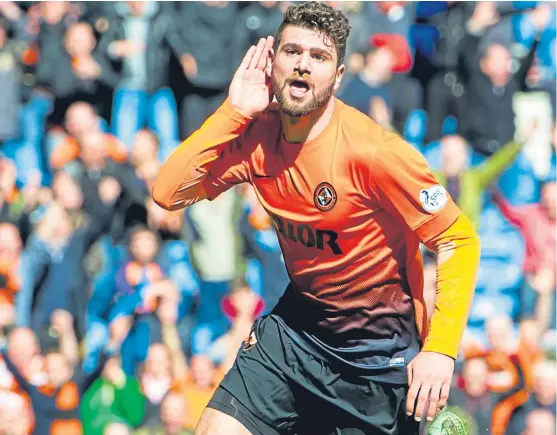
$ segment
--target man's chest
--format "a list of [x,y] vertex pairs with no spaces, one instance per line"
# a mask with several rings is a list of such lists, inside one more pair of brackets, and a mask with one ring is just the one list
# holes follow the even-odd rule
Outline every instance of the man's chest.
[[280,163],[273,167],[275,171],[252,171],[252,182],[259,200],[270,216],[283,243],[293,248],[309,248],[330,251],[337,256],[343,253],[343,239],[348,238],[346,234],[368,226],[377,206],[366,190],[365,182],[353,165],[345,161],[331,161],[325,157],[320,160],[316,157],[310,159],[304,159],[287,166]]

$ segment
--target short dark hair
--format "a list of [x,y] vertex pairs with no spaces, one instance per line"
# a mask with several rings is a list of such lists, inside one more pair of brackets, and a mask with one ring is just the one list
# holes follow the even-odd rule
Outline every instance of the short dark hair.
[[351,29],[348,20],[340,10],[336,10],[325,3],[319,2],[309,2],[307,3],[290,5],[286,11],[282,22],[277,30],[275,37],[275,52],[280,44],[282,32],[286,26],[291,25],[307,28],[330,37],[334,44],[337,53],[338,61],[338,65],[342,64],[344,60],[346,48],[346,43]]

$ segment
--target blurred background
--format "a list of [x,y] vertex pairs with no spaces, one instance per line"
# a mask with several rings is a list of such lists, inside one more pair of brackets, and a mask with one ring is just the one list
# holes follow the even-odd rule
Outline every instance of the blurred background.
[[[250,186],[242,186],[181,212],[166,212],[153,203],[149,190],[163,160],[224,101],[232,74],[247,48],[259,38],[274,33],[289,2],[0,2],[0,328],[2,347],[0,370],[0,435],[127,435],[190,435],[201,413],[232,361],[254,318],[270,311],[286,286],[287,279],[276,235]],[[424,154],[439,179],[479,230],[483,249],[475,299],[448,403],[469,422],[469,434],[547,435],[555,433],[556,362],[555,268],[556,264],[555,212],[555,150],[556,22],[553,2],[356,2],[328,2],[344,10],[352,26],[346,57],[347,72],[338,96],[389,129],[397,131]],[[435,299],[435,257],[424,251],[426,297],[431,308]]]

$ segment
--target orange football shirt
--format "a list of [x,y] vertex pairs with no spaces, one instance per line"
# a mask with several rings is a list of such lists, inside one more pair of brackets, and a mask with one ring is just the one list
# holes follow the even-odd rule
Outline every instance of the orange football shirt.
[[[427,317],[423,300],[423,269],[419,245],[441,234],[453,224],[461,213],[444,188],[438,184],[422,155],[396,134],[386,131],[369,118],[337,99],[332,117],[325,129],[314,139],[301,144],[287,143],[283,137],[278,107],[271,108],[255,119],[249,120],[234,110],[228,101],[184,144],[175,153],[175,157],[161,177],[176,177],[176,171],[187,171],[177,166],[197,155],[195,168],[172,185],[162,180],[160,190],[169,206],[180,206],[186,189],[199,182],[210,200],[238,183],[248,182],[252,184],[261,203],[271,217],[277,230],[285,261],[292,283],[277,308],[288,324],[309,333],[321,347],[338,349],[342,347],[366,348],[373,352],[363,352],[361,358],[354,354],[344,353],[341,358],[355,360],[357,365],[402,366],[417,352],[427,333]],[[363,354],[386,356],[371,359]]]

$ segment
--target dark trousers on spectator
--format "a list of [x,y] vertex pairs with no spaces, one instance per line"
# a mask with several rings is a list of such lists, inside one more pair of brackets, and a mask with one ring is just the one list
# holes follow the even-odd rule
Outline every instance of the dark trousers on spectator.
[[198,88],[194,87],[188,93],[185,97],[182,104],[181,124],[183,137],[187,137],[199,128],[203,123],[224,101],[227,95],[225,90],[215,89]]
[[444,135],[443,127],[446,117],[451,116],[457,119],[462,119],[460,104],[464,89],[462,83],[460,83],[455,72],[449,71],[441,71],[434,76],[429,83],[427,89],[427,98],[428,130],[426,143],[430,143],[439,139]]

